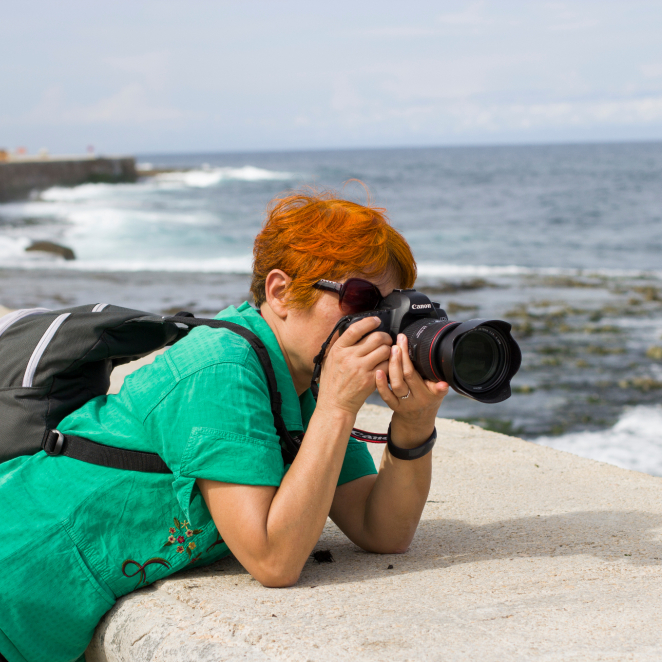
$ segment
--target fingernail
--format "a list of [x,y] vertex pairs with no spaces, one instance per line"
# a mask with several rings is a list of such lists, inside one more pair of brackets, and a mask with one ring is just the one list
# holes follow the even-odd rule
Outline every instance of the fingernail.
[[395,345],[393,345],[391,349],[391,352],[393,356],[396,356],[398,352],[398,347]]
[[406,338],[404,334],[398,334],[397,340],[399,343],[403,343],[406,339]]

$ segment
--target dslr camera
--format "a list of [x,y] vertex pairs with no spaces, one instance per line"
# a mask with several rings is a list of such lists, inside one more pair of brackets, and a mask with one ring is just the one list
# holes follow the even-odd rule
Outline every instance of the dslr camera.
[[338,327],[340,335],[352,324],[367,317],[378,317],[381,321],[380,326],[373,330],[387,332],[395,342],[399,332],[408,338],[409,355],[415,368],[425,379],[437,382],[445,381],[457,392],[469,398],[486,403],[498,403],[511,396],[510,381],[521,365],[521,350],[511,334],[511,325],[503,320],[474,319],[463,322],[451,321],[439,303],[433,302],[424,294],[413,289],[396,290],[382,300],[377,309],[347,316]]

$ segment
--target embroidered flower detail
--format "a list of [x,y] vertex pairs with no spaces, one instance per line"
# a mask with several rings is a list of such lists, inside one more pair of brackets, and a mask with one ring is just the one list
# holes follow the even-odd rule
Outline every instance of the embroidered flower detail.
[[192,547],[183,545],[186,541],[187,537],[189,539],[203,532],[202,529],[190,529],[188,521],[180,521],[176,518],[173,519],[175,527],[169,527],[169,536],[163,546],[168,547],[172,545],[178,545],[177,552],[181,554],[186,550],[190,559],[191,555],[191,549],[193,549],[197,546],[194,542]]
[[188,544],[188,548],[191,549],[191,550],[196,548],[196,543],[192,541]]

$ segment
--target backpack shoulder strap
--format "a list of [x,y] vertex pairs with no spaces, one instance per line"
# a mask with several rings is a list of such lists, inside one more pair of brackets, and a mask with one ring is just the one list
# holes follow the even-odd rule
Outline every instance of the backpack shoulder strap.
[[[152,473],[170,474],[171,470],[157,453],[137,451],[101,444],[85,438],[72,435],[65,435],[57,430],[47,430],[42,441],[42,449],[49,455],[62,455],[90,463],[106,467]],[[292,463],[301,445],[301,439],[290,434],[282,417],[282,397],[277,388],[276,376],[266,347],[256,334],[241,325],[223,320],[207,319],[196,319],[189,313],[180,313],[176,316],[163,318],[163,322],[171,322],[191,328],[202,326],[214,328],[226,328],[247,340],[257,355],[265,374],[270,397],[271,409],[276,430],[279,435],[283,459],[286,464]]]
[[282,397],[277,387],[277,381],[268,351],[263,343],[257,335],[248,329],[236,323],[223,320],[207,319],[199,319],[181,313],[175,316],[164,318],[164,321],[185,325],[190,328],[201,326],[205,326],[213,328],[224,328],[234,332],[247,340],[255,352],[261,364],[266,377],[275,427],[280,439],[283,458],[286,463],[291,463],[299,450],[301,439],[292,436],[288,430],[282,417]]

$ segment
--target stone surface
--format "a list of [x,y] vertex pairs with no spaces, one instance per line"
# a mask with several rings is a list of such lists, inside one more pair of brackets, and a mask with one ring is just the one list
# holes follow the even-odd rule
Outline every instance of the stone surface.
[[[331,549],[335,562],[321,565],[309,560],[296,587],[268,590],[252,579],[234,559],[226,559],[211,566],[180,574],[124,597],[100,624],[87,655],[88,662],[253,661],[322,661],[340,659],[369,661],[458,660],[657,660],[661,659],[662,561],[660,479],[610,466],[454,421],[438,419],[439,440],[433,452],[434,476],[428,503],[411,549],[404,555],[369,555],[351,544],[330,521],[315,549]],[[358,426],[377,431],[386,429],[389,411],[368,405],[361,412]],[[371,447],[377,462],[383,447]]]

